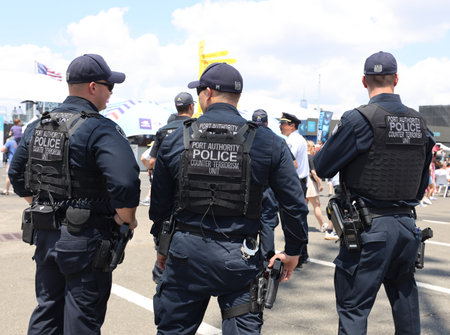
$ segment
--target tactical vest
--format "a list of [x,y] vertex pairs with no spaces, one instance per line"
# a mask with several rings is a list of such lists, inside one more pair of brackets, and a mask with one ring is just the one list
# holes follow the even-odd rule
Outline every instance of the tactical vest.
[[[249,154],[257,128],[256,124],[249,122],[241,127],[235,124],[219,123],[200,123],[194,120],[189,120],[184,123],[183,133],[184,141],[184,150],[181,156],[179,167],[178,203],[175,208],[183,209],[203,215],[232,216],[239,216],[243,215],[251,219],[259,219],[260,214],[263,186],[251,181],[251,159]],[[192,127],[193,133],[189,134]]]
[[374,133],[373,142],[369,151],[359,156],[348,165],[344,170],[343,178],[349,188],[354,190],[358,194],[372,199],[379,200],[395,201],[415,199],[420,185],[426,156],[426,124],[421,114],[411,109],[405,114],[392,114],[375,104],[360,106],[357,110],[369,121]]
[[85,112],[78,113],[60,112],[44,113],[39,123],[35,129],[29,144],[28,155],[28,160],[25,173],[25,187],[34,193],[39,195],[41,191],[45,191],[49,193],[57,200],[75,198],[84,198],[99,199],[107,197],[106,186],[100,171],[94,171],[75,169],[70,166],[69,157],[69,140],[72,135],[84,122],[88,117],[104,117],[95,112],[91,111]]

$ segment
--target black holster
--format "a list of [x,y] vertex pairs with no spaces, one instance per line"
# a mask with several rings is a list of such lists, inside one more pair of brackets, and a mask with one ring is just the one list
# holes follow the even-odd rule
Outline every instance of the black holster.
[[22,219],[22,223],[21,227],[22,231],[22,241],[31,245],[33,244],[34,240],[34,229],[31,218],[31,207],[27,207],[23,212]]
[[175,221],[172,216],[170,219],[163,222],[160,234],[158,240],[158,253],[166,257],[168,256],[171,240],[173,236],[175,229]]

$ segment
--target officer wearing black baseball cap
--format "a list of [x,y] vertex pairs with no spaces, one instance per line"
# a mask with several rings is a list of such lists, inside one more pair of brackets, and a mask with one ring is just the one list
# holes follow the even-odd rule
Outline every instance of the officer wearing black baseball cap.
[[281,207],[290,213],[285,223],[285,251],[270,258],[270,266],[279,257],[285,266],[284,274],[288,279],[298,262],[298,256],[302,247],[307,241],[302,222],[306,220],[307,209],[289,150],[283,140],[266,127],[258,127],[244,119],[236,109],[244,83],[240,74],[233,66],[223,63],[214,63],[206,68],[199,80],[189,83],[188,87],[197,89],[199,102],[204,113],[195,121],[188,121],[164,140],[160,148],[155,167],[150,210],[150,218],[154,223],[150,232],[157,237],[161,231],[162,224],[167,218],[174,217],[175,229],[168,252],[169,258],[160,253],[157,258],[161,268],[165,268],[158,287],[163,288],[154,296],[155,318],[159,333],[194,334],[199,327],[211,296],[217,296],[222,313],[222,331],[224,335],[244,333],[260,333],[263,321],[261,305],[250,304],[250,287],[263,268],[256,238],[260,228],[261,200],[264,187],[268,184],[276,193]]
[[252,115],[252,121],[257,123],[258,125],[267,127],[268,123],[268,116],[266,111],[262,109],[257,109],[259,110],[255,110]]
[[112,283],[112,275],[106,260],[95,268],[93,258],[110,252],[109,243],[124,221],[133,229],[137,226],[135,215],[140,193],[139,168],[126,136],[117,124],[99,114],[111,96],[114,85],[125,81],[125,73],[112,71],[101,55],[85,54],[73,60],[66,71],[69,95],[59,107],[43,114],[41,119],[28,125],[8,172],[16,193],[27,200],[36,210],[47,208],[47,212],[32,214],[32,226],[34,233],[35,254],[33,258],[36,263],[36,293],[38,305],[31,315],[28,334],[64,334],[69,335],[88,334],[99,334],[104,320]]
[[343,113],[339,127],[314,157],[316,172],[321,178],[330,178],[339,172],[342,190],[356,203],[369,219],[358,232],[361,242],[360,249],[341,243],[340,251],[335,261],[335,286],[339,324],[339,334],[365,334],[367,330],[367,319],[379,289],[383,283],[391,305],[396,334],[420,334],[420,319],[417,287],[414,277],[414,267],[421,236],[420,230],[415,225],[414,207],[418,205],[428,184],[428,173],[435,141],[421,114],[404,105],[393,91],[398,82],[397,63],[393,55],[387,52],[380,51],[369,56],[364,64],[363,86],[367,89],[370,99],[368,104]]

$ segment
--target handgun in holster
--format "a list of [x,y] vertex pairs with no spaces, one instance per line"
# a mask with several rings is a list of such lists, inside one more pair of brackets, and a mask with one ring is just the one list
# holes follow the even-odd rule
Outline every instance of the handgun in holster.
[[[344,210],[340,204],[339,199],[335,198],[330,198],[327,208],[327,216],[332,222],[337,234],[341,240],[345,245],[349,251],[359,251],[361,248],[361,242],[360,233],[362,230],[362,225],[357,211],[354,207],[350,210]],[[348,205],[353,207],[353,203]]]
[[172,216],[171,218],[163,222],[161,230],[158,241],[158,253],[166,257],[168,256],[171,240],[175,230],[175,221]]
[[113,271],[117,266],[117,265],[122,263],[125,255],[124,251],[128,242],[133,236],[133,230],[130,229],[129,224],[125,223],[120,227],[119,233],[119,237],[117,243],[113,249],[112,250],[112,255],[111,262],[109,266],[110,271]]
[[128,242],[133,236],[133,231],[129,229],[129,224],[124,223],[111,239],[98,240],[96,250],[92,262],[92,269],[96,271],[103,272],[108,272],[112,271],[116,268],[118,264],[121,264],[124,258],[124,251],[126,246]]
[[415,268],[420,269],[424,268],[424,262],[425,242],[426,240],[433,237],[433,233],[432,229],[429,227],[422,230],[422,236],[421,241],[419,245],[418,251],[415,262]]
[[276,299],[278,289],[280,281],[282,277],[284,270],[284,265],[280,259],[276,258],[272,267],[266,269],[267,277],[267,287],[264,300],[265,300],[265,308],[271,309]]

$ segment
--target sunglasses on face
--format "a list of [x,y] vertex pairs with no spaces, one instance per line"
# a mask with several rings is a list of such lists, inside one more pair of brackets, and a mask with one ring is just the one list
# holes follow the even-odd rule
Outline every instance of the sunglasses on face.
[[97,81],[94,83],[102,85],[107,86],[109,91],[112,92],[112,91],[114,87],[114,83],[104,82],[97,82]]
[[206,89],[208,87],[198,87],[196,88],[197,92],[197,95],[199,95],[202,91]]

